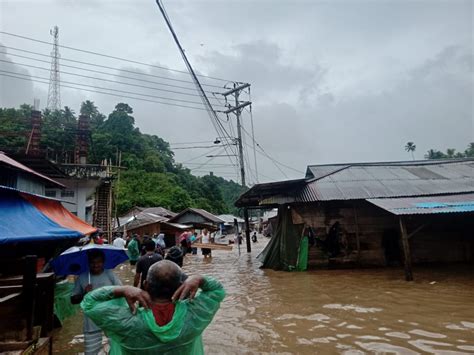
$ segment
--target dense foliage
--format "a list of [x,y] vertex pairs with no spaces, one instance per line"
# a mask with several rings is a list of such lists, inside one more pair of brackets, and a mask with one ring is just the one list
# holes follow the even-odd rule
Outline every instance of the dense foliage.
[[[174,161],[174,155],[168,143],[156,135],[143,134],[135,124],[132,107],[125,103],[119,103],[108,117],[99,112],[93,101],[82,102],[80,113],[90,116],[90,147],[88,164],[98,164],[106,160],[116,165],[120,151],[121,157],[121,165],[126,168],[120,175],[117,191],[117,205],[119,214],[135,206],[161,206],[178,212],[187,207],[203,208],[213,213],[238,213],[232,204],[242,191],[242,187],[236,183],[213,175],[198,177],[192,175],[190,171]],[[60,163],[73,163],[77,128],[77,118],[75,112],[67,107],[60,111],[43,110],[43,116],[41,145],[48,157]],[[19,109],[7,108],[0,108],[0,126],[3,130],[0,134],[0,148],[9,151],[17,151],[24,150],[28,142],[28,136],[31,131],[30,115],[32,108],[23,104]]]
[[467,149],[463,152],[458,152],[457,153],[455,149],[448,148],[445,153],[441,151],[437,150],[431,149],[425,154],[425,158],[428,159],[444,159],[463,158],[467,158],[474,157],[474,142],[473,142],[468,145]]

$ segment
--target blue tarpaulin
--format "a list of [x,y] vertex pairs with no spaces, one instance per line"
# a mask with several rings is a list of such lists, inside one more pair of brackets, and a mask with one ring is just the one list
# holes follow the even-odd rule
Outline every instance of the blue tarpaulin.
[[29,202],[24,199],[18,191],[10,191],[3,188],[0,192],[0,245],[21,242],[44,241],[50,241],[79,238],[84,234],[77,231],[65,228],[56,223],[42,213]]

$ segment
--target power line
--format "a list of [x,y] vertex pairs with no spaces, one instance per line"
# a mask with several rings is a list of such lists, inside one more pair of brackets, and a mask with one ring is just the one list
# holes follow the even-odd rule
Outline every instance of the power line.
[[224,148],[228,156],[230,161],[232,162],[231,155],[233,154],[228,154],[228,148],[232,153],[236,153],[235,152],[231,144],[232,142],[231,138],[221,122],[220,121],[215,110],[213,108],[203,88],[203,87],[193,69],[180,43],[169,18],[163,4],[162,4],[160,0],[155,0],[170,32],[177,46],[183,60],[201,96],[201,98],[210,118],[211,122],[216,130],[219,136],[223,137],[225,141]]
[[209,141],[203,141],[187,142],[169,142],[170,145],[180,145],[195,144],[208,143],[212,140],[207,140]]
[[[125,76],[118,74],[109,73],[86,68],[63,64],[60,66],[64,67],[80,70],[96,73],[118,77],[126,78],[127,79],[146,82],[150,83],[154,83],[160,85],[195,91],[195,88],[180,86],[141,79],[130,77]],[[187,83],[193,83],[186,80],[182,80],[176,79],[155,75],[142,73],[124,69],[118,69],[111,67],[100,65],[90,64],[90,65],[98,67],[120,71],[137,75],[139,75],[159,78],[161,79],[180,82]],[[21,55],[2,51],[1,53],[8,55],[35,61],[49,64],[51,62],[35,58]],[[209,85],[204,84],[204,85],[213,87],[222,88],[217,86]],[[213,93],[213,91],[205,91],[208,93]],[[18,64],[26,65],[28,64],[19,63]],[[88,64],[88,63],[83,62],[84,64]],[[8,47],[2,46],[8,48]]]
[[[66,88],[89,92],[102,94],[121,98],[125,98],[154,103],[177,107],[193,109],[205,111],[205,109],[203,108],[191,106],[175,104],[171,103],[163,102],[141,98],[131,96],[123,95],[118,95],[106,92],[99,91],[95,90],[92,90],[65,85],[61,85],[61,87]],[[13,76],[8,74],[4,74],[0,73],[1,76],[3,76],[21,80],[35,82],[44,84],[49,85],[49,82],[47,82],[20,77]]]
[[[188,72],[180,70],[168,68],[160,66],[137,61],[105,54],[87,50],[72,47],[63,45],[58,45],[59,47],[67,49],[84,53],[91,54],[107,58],[112,59],[118,60],[130,63],[142,65],[160,69],[184,74],[189,74]],[[53,43],[29,37],[7,32],[3,31],[0,31],[1,34],[32,41],[39,43],[45,44],[52,45]],[[200,74],[195,74],[201,77],[220,81],[233,82],[233,81],[225,79],[204,75]]]
[[[211,149],[211,150],[200,155],[183,162],[181,162],[181,164],[185,164],[189,162],[193,161],[199,158],[203,157],[208,154],[212,153],[216,153],[217,150],[222,151],[222,147],[218,147],[215,149]],[[206,109],[201,109],[204,110]]]
[[211,148],[215,146],[191,146],[189,147],[174,147],[171,149],[176,150],[193,149],[194,149]]
[[[62,83],[92,88],[94,89],[105,90],[121,93],[137,95],[147,97],[155,98],[163,100],[167,100],[186,103],[196,104],[200,105],[202,103],[193,101],[178,99],[171,98],[145,94],[141,93],[127,91],[109,88],[100,87],[92,85],[83,84],[74,82],[62,81]],[[8,74],[12,74],[16,75],[25,76],[32,78],[44,80],[48,80],[47,78],[26,74],[18,73],[7,71],[0,70],[0,71]]]
[[[189,96],[200,97],[198,94],[195,94],[177,91],[157,88],[149,86],[135,84],[119,81],[113,80],[97,77],[89,76],[60,70],[59,73],[69,75],[75,76],[97,80],[131,86],[149,89],[153,90],[166,92]],[[5,60],[0,60],[0,61],[8,64],[21,66],[50,71],[50,69],[17,62],[12,62]],[[117,76],[113,74],[100,72],[101,74]],[[167,84],[162,84],[156,83],[159,85],[165,85]],[[89,71],[86,69],[82,69],[80,70]],[[0,51],[0,55],[2,53],[6,53]],[[137,80],[132,78],[131,78],[129,79]],[[138,81],[143,81],[141,80],[137,79]],[[27,58],[30,59],[35,59],[33,58]],[[129,77],[125,77],[128,79]]]
[[282,163],[275,159],[271,157],[255,139],[251,137],[250,133],[248,132],[244,129],[244,133],[248,136],[253,140],[254,140],[256,145],[261,151],[261,153],[269,159],[282,166],[299,173],[303,174],[306,173],[302,171],[294,168],[283,163]]

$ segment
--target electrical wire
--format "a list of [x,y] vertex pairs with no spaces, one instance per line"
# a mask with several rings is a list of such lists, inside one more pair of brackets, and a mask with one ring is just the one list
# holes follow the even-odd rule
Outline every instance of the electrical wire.
[[[62,80],[60,85],[65,84],[76,85],[81,87],[85,87],[102,90],[107,90],[120,93],[136,95],[154,98],[162,100],[167,100],[186,103],[195,104],[199,105],[202,103],[193,101],[178,99],[171,98],[145,94],[141,93],[127,91],[121,90],[90,85],[73,82],[70,82]],[[49,80],[49,78],[40,77],[32,75],[0,70],[0,72],[17,75],[43,80]]]
[[192,149],[196,149],[211,148],[215,146],[191,146],[189,147],[174,147],[171,149],[175,150],[179,150]]
[[[251,129],[253,146],[254,160],[254,164],[256,177],[256,181],[257,183],[259,182],[258,173],[258,168],[256,152],[256,147],[255,136],[254,125],[252,109],[252,105],[249,106],[250,113]],[[249,90],[248,94],[249,96],[249,101],[252,102],[251,95],[250,87],[248,88]]]
[[[213,108],[207,96],[186,55],[181,45],[173,28],[164,6],[160,0],[156,0],[159,9],[178,48],[182,58],[185,63],[188,70],[191,75],[196,87],[201,95],[201,99],[203,103],[207,110],[208,114],[215,129],[219,136],[223,138],[225,142],[224,146],[226,153],[229,157],[229,160],[232,162],[231,156],[236,154],[234,148],[232,145],[232,139],[229,135],[222,123],[219,119],[216,112]],[[228,151],[229,150],[234,153],[234,154],[229,154]]]
[[[222,147],[218,147],[216,148],[211,150],[200,155],[183,162],[181,162],[181,164],[185,164],[189,162],[193,161],[204,156],[208,154],[217,152],[218,149],[222,149]],[[202,110],[204,110],[203,108]]]
[[[159,85],[177,88],[188,90],[195,91],[195,88],[175,85],[142,79],[111,73],[80,67],[65,64],[61,64],[61,67],[71,68],[88,72],[95,73],[128,79],[142,82],[153,83]],[[107,68],[121,71],[134,74],[160,78],[161,79],[169,80],[187,83],[191,83],[193,82],[174,79],[155,75],[141,73],[123,69],[116,69],[112,67],[105,67]],[[36,58],[29,57],[6,52],[0,52],[0,53],[25,59],[43,63],[50,64],[50,61],[43,60]],[[39,69],[45,69],[45,68],[33,66],[23,63],[15,63],[4,60],[1,61],[14,64],[28,66]],[[209,93],[215,93],[212,91],[205,91]],[[69,73],[73,75],[75,74]]]
[[[144,88],[153,90],[166,92],[189,96],[199,97],[199,95],[195,94],[177,91],[157,88],[154,87],[135,84],[119,81],[85,75],[59,70],[58,73],[69,75],[97,80],[125,85],[130,86]],[[20,66],[28,67],[43,70],[52,72],[50,68],[45,68],[31,65],[22,63],[12,62],[5,60],[0,60],[2,62],[13,65]],[[100,74],[111,75],[115,76],[117,75],[106,73],[102,73]],[[81,69],[86,71],[88,69]],[[6,52],[0,52],[0,54]],[[125,77],[128,79],[130,77]],[[159,85],[164,85],[160,84],[156,83]],[[136,79],[130,78],[134,80]]]
[[[255,143],[257,147],[261,150],[261,153],[269,159],[273,161],[277,164],[282,166],[286,168],[302,174],[306,173],[302,171],[294,168],[278,161],[270,156],[256,140],[255,139]],[[251,138],[252,139],[253,139],[250,134],[250,133],[245,130],[243,130],[245,134]]]
[[[181,70],[173,69],[161,66],[146,63],[119,57],[87,50],[72,47],[58,44],[58,47],[67,49],[79,52],[90,54],[107,58],[126,62],[160,69],[184,74],[189,74],[188,72]],[[32,41],[39,43],[50,45],[53,45],[54,43],[36,39],[29,37],[7,32],[5,31],[0,31],[1,34]],[[210,79],[215,80],[229,82],[229,80],[200,74],[195,74],[201,77]]]
[[[171,103],[145,99],[131,96],[123,95],[118,95],[106,92],[96,91],[98,90],[92,90],[65,85],[61,85],[61,87],[73,89],[83,91],[102,94],[116,97],[125,98],[154,103],[177,107],[193,109],[198,110],[205,111],[206,109],[198,107],[183,105],[175,104]],[[45,82],[37,80],[13,76],[8,74],[4,74],[0,73],[0,76],[3,76],[21,80],[34,82],[44,84],[49,86],[49,82]]]
[[212,140],[207,140],[209,141],[204,141],[188,142],[169,142],[170,145],[180,145],[195,144],[208,143]]

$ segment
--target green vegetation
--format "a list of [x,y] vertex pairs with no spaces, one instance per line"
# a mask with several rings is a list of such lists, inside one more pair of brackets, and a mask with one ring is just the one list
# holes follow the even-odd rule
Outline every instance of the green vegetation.
[[474,157],[474,142],[473,142],[468,145],[467,149],[463,152],[456,152],[456,150],[451,148],[448,148],[445,153],[441,151],[437,150],[431,149],[425,154],[425,158],[428,159],[444,159],[463,158],[467,158]]
[[[119,103],[108,117],[99,112],[92,101],[84,101],[81,106],[80,113],[90,116],[90,147],[88,163],[98,164],[106,160],[116,164],[118,152],[121,152],[121,165],[127,168],[121,174],[118,188],[117,205],[119,215],[134,206],[161,206],[178,212],[187,207],[203,208],[213,213],[237,213],[233,203],[243,190],[239,184],[211,175],[196,178],[190,171],[174,161],[174,155],[168,143],[156,135],[143,134],[135,124],[132,107],[125,103]],[[77,118],[75,112],[67,107],[60,111],[52,112],[48,110],[43,110],[42,139],[41,144],[48,157],[60,163],[73,163],[77,126]],[[30,117],[32,106],[22,105],[19,109],[7,108],[0,108],[0,126],[2,130],[0,137],[0,149],[8,151],[20,151],[25,149],[31,129]]]

